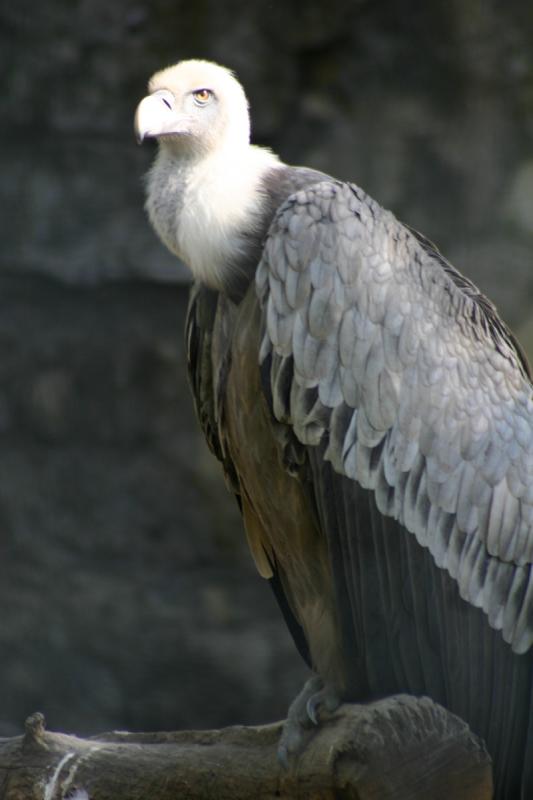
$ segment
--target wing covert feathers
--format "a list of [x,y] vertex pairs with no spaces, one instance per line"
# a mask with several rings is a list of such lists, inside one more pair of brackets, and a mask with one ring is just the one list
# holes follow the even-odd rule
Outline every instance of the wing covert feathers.
[[485,612],[490,623],[519,654],[525,652],[533,642],[533,398],[526,363],[491,304],[420,237],[414,234],[353,185],[327,181],[295,193],[282,205],[271,226],[256,277],[256,289],[265,315],[260,363],[270,363],[270,387],[274,417],[291,426],[302,445],[325,443],[325,457],[337,472],[373,493],[378,513],[404,525],[458,584],[461,597]]

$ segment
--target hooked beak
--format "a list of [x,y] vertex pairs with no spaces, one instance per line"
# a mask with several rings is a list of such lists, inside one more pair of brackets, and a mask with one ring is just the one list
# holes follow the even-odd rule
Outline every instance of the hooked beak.
[[163,89],[145,97],[139,104],[136,110],[134,122],[134,131],[137,142],[141,144],[147,138],[157,137],[172,134],[183,134],[188,132],[185,125],[185,121],[174,109],[174,95],[169,91]]

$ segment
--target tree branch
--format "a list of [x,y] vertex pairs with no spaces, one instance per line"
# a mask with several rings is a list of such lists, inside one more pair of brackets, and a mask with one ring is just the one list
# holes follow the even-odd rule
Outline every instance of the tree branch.
[[465,723],[428,699],[399,695],[367,705],[344,705],[320,725],[305,750],[287,773],[279,765],[275,754],[282,723],[255,727],[233,727],[220,730],[145,734],[111,733],[87,739],[46,731],[41,713],[27,719],[25,736],[0,740],[0,799],[7,800],[146,800],[152,798],[159,800],[238,800],[242,798],[328,800],[335,798],[366,800],[450,800],[487,800],[493,796],[490,761],[483,743],[471,733]]

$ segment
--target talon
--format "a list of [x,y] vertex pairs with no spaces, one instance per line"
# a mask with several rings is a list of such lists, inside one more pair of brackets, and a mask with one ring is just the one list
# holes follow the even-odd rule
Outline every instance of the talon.
[[318,727],[319,721],[317,712],[320,700],[318,693],[309,698],[306,705],[307,716],[314,725]]
[[301,753],[314,733],[310,728],[320,726],[320,714],[322,707],[328,712],[334,712],[339,704],[340,700],[337,693],[330,684],[325,684],[321,678],[315,675],[308,680],[289,708],[278,747],[278,761],[285,770],[290,768],[292,758]]

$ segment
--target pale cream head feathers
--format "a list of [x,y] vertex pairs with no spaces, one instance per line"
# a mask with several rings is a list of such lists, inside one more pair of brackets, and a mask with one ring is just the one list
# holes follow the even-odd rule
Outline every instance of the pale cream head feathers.
[[250,137],[250,128],[247,99],[241,86],[229,70],[211,62],[200,60],[188,60],[159,71],[149,81],[149,95],[142,100],[135,115],[135,131],[138,141],[151,137],[159,139],[160,143],[195,150],[204,154],[214,149],[237,149],[247,145]]

